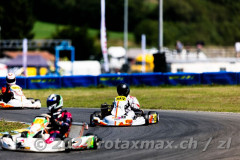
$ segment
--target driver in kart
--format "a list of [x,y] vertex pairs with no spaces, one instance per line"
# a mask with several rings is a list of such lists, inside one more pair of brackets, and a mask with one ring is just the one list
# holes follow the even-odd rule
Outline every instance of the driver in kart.
[[134,97],[129,95],[130,91],[130,90],[129,86],[125,83],[120,83],[117,87],[117,92],[119,96],[125,96],[128,102],[128,104],[125,108],[126,116],[128,116],[132,118],[134,118],[135,114],[135,111],[139,111],[143,112],[140,110],[140,106],[139,102],[136,97]]
[[61,138],[67,137],[70,130],[71,125],[72,121],[72,116],[70,112],[66,112],[68,111],[62,109],[63,105],[63,99],[61,95],[53,94],[51,94],[47,99],[47,107],[50,113],[48,114],[51,116],[50,121],[51,125],[50,123],[51,128],[49,132],[50,133],[50,137],[44,141],[48,144],[52,143],[55,139],[56,138]]
[[11,86],[16,84],[16,78],[14,73],[8,73],[6,77],[6,87],[2,87],[1,89],[2,93],[1,92],[0,99],[1,99],[6,103],[10,101],[13,97],[13,94],[10,90],[10,88]]

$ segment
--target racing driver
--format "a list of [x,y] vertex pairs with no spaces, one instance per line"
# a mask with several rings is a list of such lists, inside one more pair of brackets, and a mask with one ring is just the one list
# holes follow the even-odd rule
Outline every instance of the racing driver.
[[1,89],[2,93],[0,96],[0,99],[4,99],[2,100],[6,103],[12,99],[13,98],[13,94],[10,90],[10,88],[11,86],[16,84],[16,78],[14,73],[8,73],[6,77],[6,87],[2,87]]
[[125,83],[120,83],[117,87],[117,92],[119,96],[124,96],[126,97],[128,101],[128,105],[125,107],[126,115],[130,117],[134,118],[135,114],[136,111],[140,111],[143,112],[140,110],[140,106],[139,102],[136,97],[131,96],[129,95],[130,91],[130,90],[129,86]]
[[47,107],[50,113],[48,114],[51,116],[50,121],[51,128],[49,132],[50,133],[50,137],[44,141],[48,144],[52,143],[55,139],[56,138],[61,138],[61,139],[68,136],[71,127],[72,121],[72,116],[70,112],[66,112],[68,111],[62,109],[63,105],[63,99],[61,95],[53,94],[51,94],[47,99]]

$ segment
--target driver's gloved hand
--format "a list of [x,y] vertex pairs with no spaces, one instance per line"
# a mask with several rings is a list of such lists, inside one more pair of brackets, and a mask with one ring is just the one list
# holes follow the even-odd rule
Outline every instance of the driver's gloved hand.
[[60,126],[64,123],[61,121],[57,121],[56,119],[56,123],[59,127]]
[[54,118],[53,123],[55,125],[60,126],[64,123],[61,121],[59,121],[55,119]]
[[14,99],[14,95],[11,91],[9,94],[9,95],[11,99]]
[[129,100],[128,102],[125,106],[125,109],[129,108],[130,107],[131,107]]

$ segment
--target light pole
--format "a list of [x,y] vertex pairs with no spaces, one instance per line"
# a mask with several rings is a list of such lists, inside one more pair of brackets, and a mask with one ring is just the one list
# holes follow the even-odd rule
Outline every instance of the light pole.
[[0,56],[1,54],[1,25],[0,27]]
[[128,43],[128,0],[124,0],[124,48],[126,53],[125,54],[125,64],[126,64],[128,63],[127,58]]
[[159,0],[159,46],[158,50],[159,48],[159,53],[163,52],[162,51],[163,43],[163,0]]

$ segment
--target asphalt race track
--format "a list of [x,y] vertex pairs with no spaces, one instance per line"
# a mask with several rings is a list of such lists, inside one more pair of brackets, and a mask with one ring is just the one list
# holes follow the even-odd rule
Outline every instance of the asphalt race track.
[[[90,132],[98,135],[105,142],[101,144],[100,149],[94,150],[72,151],[69,153],[41,153],[19,152],[7,151],[0,149],[0,159],[11,159],[15,160],[20,159],[46,159],[50,160],[55,159],[61,160],[74,159],[142,159],[186,160],[191,159],[197,160],[222,159],[240,159],[240,114],[226,113],[195,112],[181,111],[163,111],[159,110],[160,118],[160,122],[154,125],[133,127],[90,127],[85,133]],[[46,107],[39,110],[32,110],[28,109],[20,110],[0,110],[0,119],[3,118],[6,120],[22,121],[31,123],[35,116],[47,112]],[[89,123],[89,115],[97,109],[82,109],[68,108],[67,110],[73,114],[73,120],[76,122],[85,122]]]

